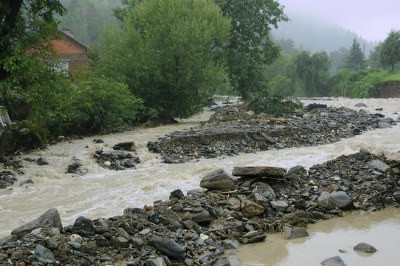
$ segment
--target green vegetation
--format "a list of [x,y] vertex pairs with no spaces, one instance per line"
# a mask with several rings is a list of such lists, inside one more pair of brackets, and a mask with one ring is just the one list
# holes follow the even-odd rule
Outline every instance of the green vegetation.
[[120,31],[112,29],[105,35],[104,43],[99,50],[98,68],[100,73],[106,76],[122,82],[126,82],[133,93],[144,99],[146,105],[158,112],[159,116],[167,120],[173,117],[186,117],[193,114],[206,104],[217,89],[229,86],[226,76],[224,61],[224,50],[228,43],[230,27],[230,20],[222,16],[219,7],[211,1],[163,0],[146,0],[125,8],[122,18],[122,27]]
[[365,56],[362,50],[360,44],[356,41],[358,40],[354,39],[353,42],[352,46],[350,47],[349,54],[347,58],[347,68],[355,70],[361,70],[365,68]]
[[396,64],[400,62],[400,31],[391,31],[388,36],[382,44],[380,50],[380,60],[383,66],[392,68],[391,69],[391,71],[393,71]]
[[268,93],[259,92],[258,97],[254,97],[248,104],[250,109],[254,111],[256,114],[265,113],[265,114],[280,115],[287,113],[293,112],[302,107],[301,103],[297,101],[293,101],[289,99],[286,99],[281,96],[268,96]]
[[266,87],[266,80],[264,79],[263,70],[266,65],[271,63],[279,56],[279,46],[273,43],[269,36],[272,27],[277,28],[278,22],[288,20],[283,12],[283,8],[276,0],[250,0],[244,1],[214,0],[220,7],[224,15],[231,18],[232,22],[231,36],[231,40],[227,50],[228,73],[231,84],[235,90],[239,92],[244,99],[249,99],[255,92]]

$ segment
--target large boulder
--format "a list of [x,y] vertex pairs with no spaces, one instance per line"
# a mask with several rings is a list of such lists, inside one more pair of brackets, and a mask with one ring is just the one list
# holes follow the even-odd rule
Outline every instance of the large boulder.
[[378,250],[375,247],[367,243],[363,242],[361,243],[360,243],[353,247],[354,250],[359,252],[370,253],[374,253]]
[[341,208],[339,209],[346,210],[353,209],[353,201],[345,192],[341,191],[339,191],[331,193],[331,196],[335,203],[336,207]]
[[234,190],[236,187],[237,182],[226,170],[222,169],[218,169],[210,173],[204,177],[203,178],[200,183],[200,186],[207,189],[212,190]]
[[58,228],[61,232],[63,229],[63,227],[60,216],[57,209],[53,208],[54,209],[50,209],[43,214],[38,218],[28,223],[13,230],[11,234],[16,236],[20,238],[34,230],[38,228],[47,228],[51,227]]
[[233,172],[233,176],[248,177],[268,177],[283,178],[287,171],[286,169],[278,167],[258,166],[254,166],[256,167],[234,167]]
[[72,227],[72,233],[77,234],[81,236],[86,237],[94,236],[95,234],[95,226],[94,228],[93,223],[91,220],[81,216],[77,218]]
[[328,210],[335,209],[336,205],[334,200],[332,197],[331,193],[327,192],[322,192],[320,196],[319,196],[317,201],[318,201],[319,206]]

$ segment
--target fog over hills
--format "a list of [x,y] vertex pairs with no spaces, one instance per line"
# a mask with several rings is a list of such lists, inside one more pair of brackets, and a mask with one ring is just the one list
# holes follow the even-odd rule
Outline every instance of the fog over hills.
[[334,24],[315,18],[309,16],[305,16],[290,12],[286,12],[289,18],[288,22],[280,23],[278,29],[273,31],[272,35],[276,39],[292,39],[297,47],[306,50],[313,52],[317,52],[324,51],[331,52],[343,47],[349,48],[351,45],[354,38],[356,38],[363,48],[365,46],[365,53],[367,57],[370,51],[375,47],[377,43],[368,41],[362,38],[355,33]]

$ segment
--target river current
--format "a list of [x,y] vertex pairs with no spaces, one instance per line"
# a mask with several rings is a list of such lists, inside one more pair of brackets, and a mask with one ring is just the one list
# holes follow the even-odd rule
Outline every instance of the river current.
[[[179,188],[185,191],[199,187],[199,182],[203,176],[214,169],[223,167],[230,171],[235,166],[264,165],[284,167],[288,168],[297,165],[308,167],[337,157],[341,155],[354,153],[363,148],[376,152],[396,153],[400,151],[400,125],[387,129],[380,129],[366,132],[361,135],[331,144],[312,147],[282,149],[211,159],[203,159],[183,164],[163,164],[157,154],[150,153],[146,147],[147,141],[153,141],[172,131],[189,129],[208,119],[212,112],[207,110],[178,124],[151,128],[139,129],[122,133],[99,136],[59,143],[42,150],[31,152],[19,157],[36,159],[42,157],[49,161],[49,165],[41,166],[25,161],[23,170],[25,174],[19,178],[18,184],[9,189],[0,190],[0,237],[8,235],[12,229],[37,217],[50,208],[57,208],[65,225],[70,224],[79,216],[85,216],[89,218],[108,217],[121,214],[124,208],[133,207],[141,207],[160,199],[167,199],[172,190]],[[97,165],[92,154],[99,149],[110,149],[114,144],[125,141],[135,141],[137,148],[137,154],[142,162],[135,170],[117,171],[107,170]],[[318,99],[303,100],[304,104],[313,103],[323,103],[336,107],[344,106],[358,110],[354,105],[359,102],[365,103],[368,107],[362,108],[377,113],[376,108],[384,108],[379,112],[392,117],[397,121],[400,114],[400,99],[354,99],[338,98]],[[64,173],[73,156],[81,160],[83,165],[90,172],[82,177]],[[26,179],[33,179],[33,186],[17,186]],[[105,143],[97,144],[92,141],[100,137]],[[245,265],[275,265],[275,264],[250,263]]]

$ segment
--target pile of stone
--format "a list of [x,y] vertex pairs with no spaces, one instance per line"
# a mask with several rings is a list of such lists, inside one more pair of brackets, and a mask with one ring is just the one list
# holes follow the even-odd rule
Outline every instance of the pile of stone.
[[71,161],[71,163],[67,166],[66,173],[79,175],[81,176],[87,174],[89,170],[88,169],[83,167],[81,160],[74,156]]
[[135,152],[136,148],[134,142],[122,142],[124,143],[119,143],[113,146],[113,150],[106,151],[102,150],[95,151],[95,156],[97,163],[106,168],[116,170],[124,170],[128,168],[135,168],[137,164],[141,162],[138,156],[134,156],[131,152]]
[[386,118],[381,114],[373,114],[363,110],[357,111],[343,107],[338,108],[315,105],[299,111],[276,118],[262,114],[257,116],[250,111],[243,110],[242,106],[230,106],[216,109],[216,113],[211,118],[209,122],[200,127],[180,132],[173,132],[161,138],[157,141],[148,143],[148,148],[151,152],[160,153],[165,163],[181,163],[200,158],[213,158],[223,155],[236,155],[242,152],[249,153],[273,149],[281,149],[290,147],[313,146],[336,142],[343,138],[349,138],[368,130],[379,128],[388,128],[396,124],[392,118]]
[[18,173],[12,170],[6,169],[0,171],[0,189],[4,189],[10,186],[11,186],[17,181]]
[[[237,248],[242,244],[259,242],[265,239],[268,232],[282,231],[284,239],[292,239],[308,236],[306,226],[319,220],[343,215],[343,211],[352,209],[370,211],[378,210],[388,206],[400,207],[400,160],[388,158],[381,154],[373,155],[366,151],[362,151],[356,154],[341,157],[323,164],[314,166],[307,172],[301,165],[288,170],[274,167],[236,167],[232,174],[222,169],[217,170],[204,177],[200,184],[202,189],[190,191],[185,195],[180,189],[171,192],[169,200],[154,202],[153,206],[125,209],[121,216],[91,220],[80,216],[73,225],[64,227],[56,210],[50,210],[34,221],[14,230],[10,236],[0,241],[0,265],[42,265],[49,264],[72,265],[229,265],[229,260],[224,256],[224,251]],[[374,251],[371,247],[361,244],[355,250]]]

